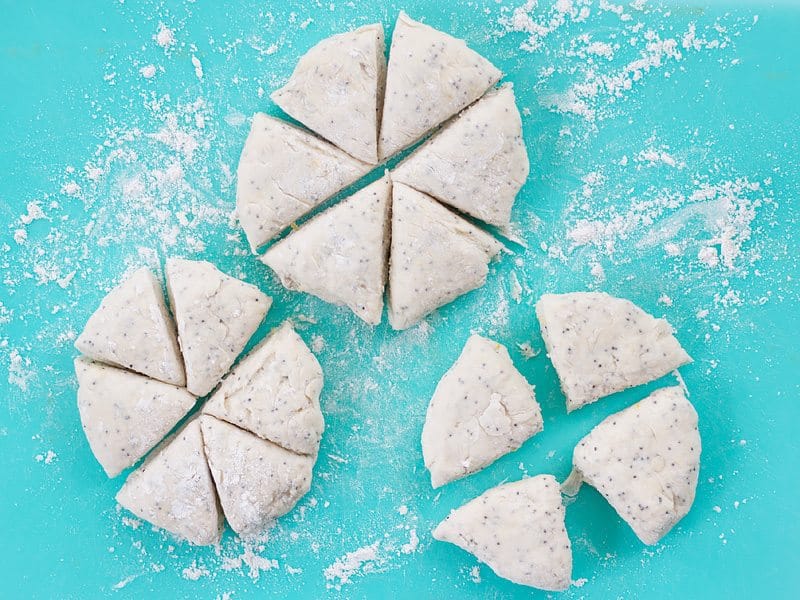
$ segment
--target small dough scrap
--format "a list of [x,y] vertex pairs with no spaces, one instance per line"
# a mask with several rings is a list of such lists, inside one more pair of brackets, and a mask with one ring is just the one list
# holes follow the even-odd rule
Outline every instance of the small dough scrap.
[[422,435],[422,447],[425,464],[431,474],[432,487],[436,488],[482,469],[500,457],[519,448],[528,439],[543,430],[543,423],[540,406],[536,401],[533,388],[514,366],[506,348],[493,340],[472,334],[455,363],[439,382],[429,405]]
[[237,174],[237,207],[238,217],[253,252],[317,206],[368,172],[371,166],[350,156],[341,150],[308,132],[261,113],[256,113],[240,159]]
[[208,464],[213,476],[225,516],[231,527],[239,535],[251,537],[264,533],[273,520],[290,511],[300,499],[310,488],[315,457],[293,453],[230,424],[210,416],[205,415],[200,417]]
[[441,131],[392,171],[392,180],[408,185],[484,222],[500,227],[509,227],[512,206],[529,173],[529,162],[522,134],[522,122],[516,106],[512,85],[508,84],[490,92],[448,124]]
[[602,292],[575,292],[563,294],[544,294],[535,307],[548,355],[559,377],[569,412],[613,393],[652,381],[692,361],[674,336],[672,328],[666,320],[655,318],[628,300],[614,297]]
[[389,272],[389,320],[392,327],[398,330],[408,328],[436,309],[450,302],[467,292],[482,286],[487,278],[489,261],[503,249],[502,244],[488,234],[447,209],[428,196],[402,184],[394,183],[393,192],[391,254]]
[[254,286],[224,274],[209,262],[170,258],[166,265],[167,290],[177,325],[179,342],[185,364],[187,389],[199,397],[209,393],[230,368],[264,318],[273,300]]
[[698,415],[679,386],[660,389],[636,404],[606,418],[578,443],[573,454],[574,470],[568,481],[571,486],[576,481],[584,481],[598,490],[645,544],[656,544],[682,518],[688,513],[694,501],[698,479],[701,444],[698,428]]
[[203,412],[231,423],[293,452],[316,456],[324,427],[324,422],[319,401],[323,380],[322,370],[316,358],[288,322],[275,331],[245,357],[225,379],[203,408]]
[[319,215],[273,246],[260,259],[276,272],[285,288],[308,292],[330,303],[347,306],[360,318],[373,326],[381,322],[389,238],[389,212],[391,197],[391,180],[384,177]]
[[132,513],[149,522],[197,545],[211,545],[219,542],[223,527],[223,517],[210,471],[206,461],[200,425],[197,419],[192,419],[178,433],[164,441],[142,466],[131,474],[116,496],[117,502]]
[[132,274],[124,281],[109,292],[87,322],[83,331],[76,341],[75,346],[81,353],[95,360],[126,368],[172,385],[182,386],[186,383],[183,365],[177,341],[175,326],[167,310],[160,283],[148,268],[143,267]]
[[452,543],[469,552],[486,564],[499,576],[516,583],[550,591],[566,590],[571,584],[572,562],[571,544],[565,526],[565,514],[558,483],[552,475],[540,475],[495,487],[454,511],[433,530],[433,538]]
[[378,163],[377,146],[378,124],[386,68],[384,34],[382,24],[372,24],[322,40],[301,57],[288,83],[271,94],[271,99],[288,114],[324,138],[359,160],[372,164]]
[[134,464],[162,439],[195,404],[196,398],[184,389],[120,369],[78,357],[74,364],[78,382],[77,402],[83,429],[95,456],[109,477],[113,477]]
[[502,73],[487,60],[466,46],[465,42],[414,20],[401,10],[394,29],[388,64],[385,96],[379,142],[379,157],[385,159],[409,146],[432,129],[475,101],[490,87],[500,80]]

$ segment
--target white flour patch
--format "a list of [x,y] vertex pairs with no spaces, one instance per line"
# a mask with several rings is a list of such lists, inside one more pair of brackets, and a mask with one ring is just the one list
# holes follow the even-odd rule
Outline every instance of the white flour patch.
[[381,564],[382,560],[378,551],[381,542],[377,541],[372,544],[347,553],[338,559],[332,564],[324,569],[323,574],[328,583],[326,587],[340,590],[342,585],[351,583],[353,577],[362,575],[373,571]]

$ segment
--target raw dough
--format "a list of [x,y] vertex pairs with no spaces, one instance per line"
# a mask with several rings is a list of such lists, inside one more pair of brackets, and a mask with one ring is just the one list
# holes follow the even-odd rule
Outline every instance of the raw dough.
[[346,33],[335,35],[320,42],[301,57],[288,83],[271,95],[272,100],[288,114],[357,159],[372,164],[377,164],[377,131],[386,67],[383,28],[381,24],[371,24]]
[[490,92],[463,113],[392,171],[392,180],[408,185],[487,223],[501,227],[509,226],[512,205],[529,172],[529,164],[521,129],[521,120],[515,101],[511,84]]
[[93,453],[109,477],[113,477],[134,464],[162,439],[195,404],[195,397],[184,389],[120,369],[98,363],[79,357],[74,364],[78,382],[77,402],[83,428]]
[[502,73],[488,61],[466,46],[465,42],[411,19],[401,11],[395,26],[391,45],[379,142],[379,157],[385,159],[407,147],[435,127],[473,102],[501,78]]
[[673,330],[667,321],[653,317],[629,301],[598,292],[577,292],[557,295],[545,294],[537,303],[536,310],[548,354],[558,375],[567,400],[567,410],[572,411],[607,395],[654,380],[691,361],[673,334]]
[[306,223],[298,230],[271,247],[261,260],[276,272],[285,287],[313,294],[328,302],[346,305],[358,316],[369,324],[376,325],[381,321],[389,239],[391,182],[388,177],[384,177]]
[[166,264],[167,290],[177,325],[179,341],[185,363],[187,386],[188,390],[198,396],[203,396],[210,392],[232,365],[262,321],[271,304],[271,299],[254,286],[224,274],[209,262],[170,258]]
[[83,331],[76,341],[75,346],[81,353],[95,360],[126,368],[173,385],[182,386],[186,383],[183,365],[179,349],[174,325],[167,311],[160,283],[149,269],[142,267],[109,292],[87,322]]
[[425,465],[430,471],[432,484],[435,488],[480,470],[502,456],[519,448],[523,442],[543,429],[541,410],[535,399],[534,389],[515,368],[505,347],[492,340],[472,334],[455,363],[439,382],[429,405],[422,435],[422,447]]
[[676,386],[658,390],[640,402],[605,419],[580,441],[573,453],[574,472],[565,484],[565,490],[576,489],[581,480],[595,487],[630,526],[645,544],[656,544],[689,510],[694,500],[698,478],[701,443],[698,430],[698,416],[693,406],[685,397],[681,388]]
[[461,295],[484,284],[488,273],[488,262],[503,249],[502,245],[490,235],[448,210],[428,196],[396,182],[393,186],[392,233],[389,278],[389,322],[394,329],[405,329],[415,324],[432,311],[450,302]]
[[572,567],[571,545],[564,525],[565,514],[558,483],[552,475],[541,475],[493,488],[454,511],[432,531],[435,539],[452,543],[471,553],[491,568],[497,575],[516,583],[551,591],[565,590],[570,586]]
[[368,172],[371,166],[352,157],[330,144],[303,130],[258,112],[253,118],[251,129],[243,150],[238,168],[237,199],[238,217],[253,251],[268,241],[324,201]]
[[200,426],[197,419],[193,419],[174,436],[164,441],[142,466],[131,474],[116,497],[119,504],[141,518],[197,545],[208,545],[216,543],[220,540],[223,524],[223,518],[204,452]]
[[296,454],[223,421],[207,415],[200,417],[206,453],[226,519],[235,532],[243,536],[256,536],[263,533],[274,519],[288,512],[310,488],[314,457]]
[[251,351],[230,373],[204,407],[203,412],[227,421],[291,451],[316,456],[324,426],[319,400],[324,378],[319,363],[300,337],[287,322]]

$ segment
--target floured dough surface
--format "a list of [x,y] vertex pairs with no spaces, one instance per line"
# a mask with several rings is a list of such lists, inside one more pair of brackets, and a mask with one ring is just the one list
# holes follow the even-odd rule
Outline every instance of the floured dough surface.
[[379,155],[383,160],[412,144],[432,129],[476,100],[502,77],[502,73],[487,60],[466,46],[465,42],[414,20],[401,11],[394,28],[387,71],[385,98],[379,140]]
[[173,437],[166,440],[145,462],[142,466],[131,474],[116,497],[119,504],[141,518],[197,545],[210,545],[218,542],[221,536],[223,519],[212,478],[205,457],[199,421],[194,418]]
[[91,361],[81,357],[75,360],[75,369],[78,381],[77,402],[83,428],[93,453],[109,477],[113,477],[134,464],[159,442],[192,407],[195,403],[195,397],[184,389],[117,368]]
[[512,205],[529,172],[529,163],[522,135],[522,125],[511,85],[506,85],[497,90],[491,91],[455,119],[396,168],[392,173],[393,180],[411,186],[487,223],[501,227],[509,226]]
[[288,83],[271,95],[272,100],[288,114],[355,158],[371,164],[377,164],[377,130],[385,75],[384,36],[382,24],[372,24],[322,40],[301,57]]
[[548,354],[557,372],[566,397],[568,411],[574,410],[607,395],[654,380],[691,361],[673,334],[672,328],[666,320],[654,318],[630,301],[599,292],[576,292],[564,294],[544,294],[537,303],[536,310]]
[[324,427],[319,398],[323,382],[323,375],[317,360],[294,329],[287,323],[276,330],[244,358],[225,379],[204,407],[203,412],[233,424],[287,449],[301,454],[316,455]]
[[391,180],[384,177],[307,222],[299,229],[271,247],[261,260],[277,273],[283,285],[289,289],[310,293],[328,302],[348,306],[355,314],[368,323],[375,325],[381,321],[389,238],[389,211],[391,200]]
[[256,113],[240,159],[237,174],[237,213],[250,245],[254,251],[324,201],[369,171],[372,166],[354,158],[332,145],[303,130],[261,113]]
[[166,383],[182,387],[186,383],[182,359],[179,351],[175,327],[165,305],[160,283],[149,269],[142,267],[109,292],[89,319],[83,331],[75,342],[75,347],[84,355],[95,360],[126,368]]
[[226,519],[234,531],[243,536],[257,536],[265,531],[273,520],[291,510],[300,498],[309,491],[315,457],[296,454],[230,424],[210,416],[200,416],[206,453]]
[[574,473],[571,479],[578,477],[598,490],[645,544],[655,544],[682,518],[687,514],[694,500],[697,486],[701,447],[697,413],[680,388],[676,386],[658,390],[640,402],[607,418],[598,425],[576,446],[573,456]]
[[396,182],[393,186],[392,233],[389,275],[389,320],[393,329],[405,329],[415,324],[432,311],[450,302],[461,295],[484,284],[488,273],[488,262],[504,248],[496,239],[450,211],[428,196]]
[[564,523],[565,514],[558,483],[552,475],[540,475],[493,488],[454,511],[433,530],[433,538],[452,543],[471,553],[488,566],[498,575],[515,583],[552,591],[568,589],[571,580],[572,562],[571,546]]
[[198,396],[203,396],[210,392],[232,365],[262,321],[271,304],[271,299],[254,286],[224,274],[209,262],[170,258],[166,265],[167,287],[171,305],[177,325],[179,341],[185,364],[187,387],[189,391]]
[[434,488],[482,469],[500,457],[520,447],[524,441],[542,430],[543,424],[540,407],[535,399],[533,388],[515,368],[505,347],[492,340],[472,334],[457,361],[439,382],[429,405],[422,435],[422,447],[425,464],[431,475],[431,481]]

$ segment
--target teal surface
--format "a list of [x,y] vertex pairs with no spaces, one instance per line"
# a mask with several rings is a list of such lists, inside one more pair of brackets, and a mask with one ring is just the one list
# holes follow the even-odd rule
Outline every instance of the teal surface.
[[[645,548],[596,492],[585,488],[566,512],[577,580],[563,598],[797,598],[800,545],[798,410],[800,381],[797,237],[800,136],[799,7],[737,3],[614,6],[595,2],[532,6],[513,16],[519,0],[460,2],[192,2],[2,2],[0,24],[0,271],[0,521],[0,596],[11,598],[483,597],[506,598],[546,596],[502,580],[457,547],[432,541],[429,530],[453,508],[497,483],[543,472],[567,476],[572,447],[594,424],[673,378],[611,397],[567,416],[555,374],[543,352],[527,360],[517,344],[543,349],[532,306],[542,292],[600,289],[629,298],[671,322],[695,362],[680,370],[700,416],[703,451],[697,498],[689,515],[658,545]],[[519,241],[492,270],[487,286],[440,310],[427,324],[402,333],[364,326],[346,311],[281,289],[268,270],[250,256],[233,220],[233,174],[251,112],[280,113],[267,99],[308,46],[333,33],[377,20],[390,27],[399,8],[461,38],[495,62],[515,84],[533,171],[513,210]],[[129,519],[113,502],[122,478],[108,481],[88,450],[75,405],[72,340],[105,292],[134,264],[157,264],[170,254],[209,259],[274,295],[275,305],[253,342],[288,316],[317,352],[327,378],[322,400],[327,426],[311,492],[260,544],[245,546],[228,532],[219,548],[193,548]],[[428,398],[472,330],[507,344],[517,366],[535,386],[545,419],[545,432],[478,474],[432,492],[418,444]],[[161,22],[174,31],[175,44],[165,50],[152,40]],[[708,246],[724,258],[715,267],[709,253]],[[153,64],[151,79],[140,72]]]

